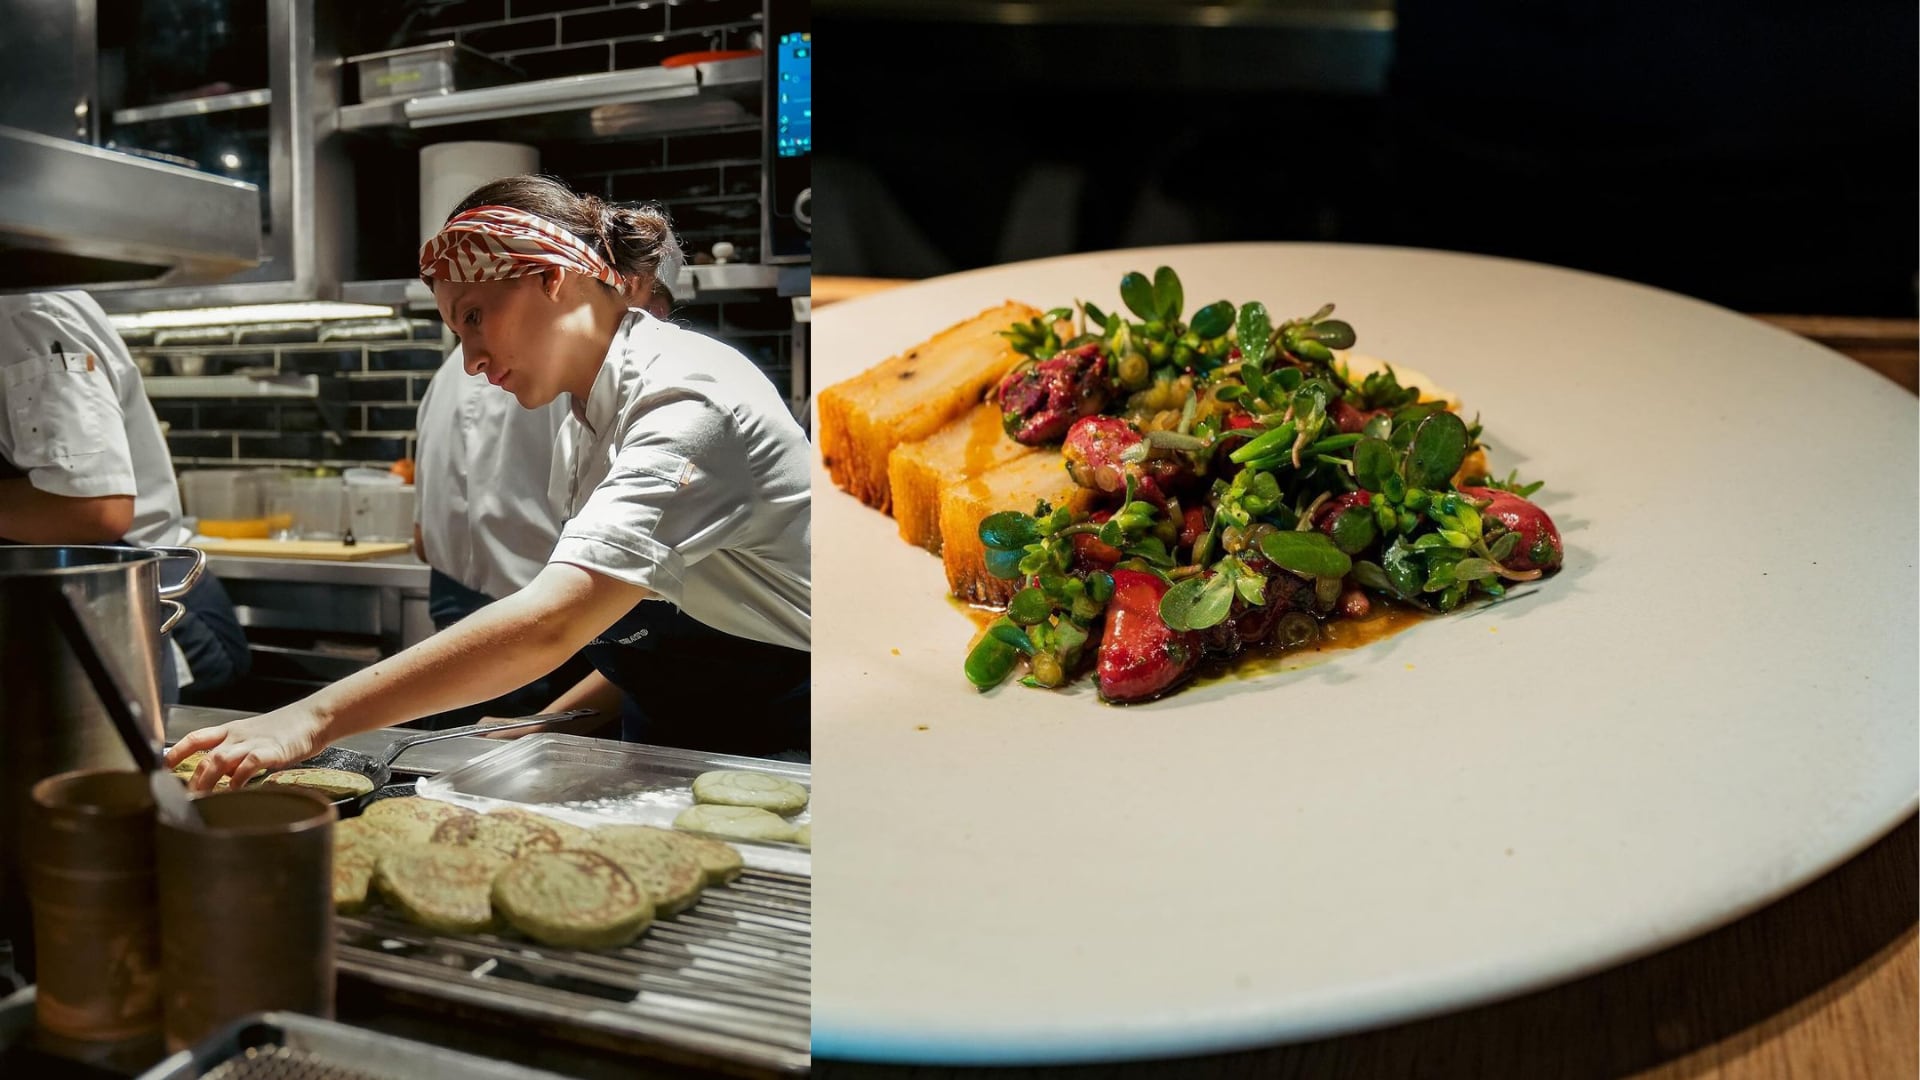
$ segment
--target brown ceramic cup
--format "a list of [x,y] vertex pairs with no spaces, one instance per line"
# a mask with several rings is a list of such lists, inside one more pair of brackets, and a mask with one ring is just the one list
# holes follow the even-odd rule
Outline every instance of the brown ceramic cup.
[[157,908],[155,812],[146,774],[128,771],[86,770],[48,777],[31,788],[26,871],[38,959],[35,1019],[41,1028],[63,1038],[89,1043],[112,1042],[154,1034],[161,1026],[159,921]]
[[214,793],[194,800],[204,822],[186,826],[160,823],[158,848],[163,1000],[166,1042],[170,1052],[188,1048],[227,1023],[249,1014],[280,1009],[328,1018],[333,1015],[335,966],[331,873],[333,807],[316,793],[268,787]]

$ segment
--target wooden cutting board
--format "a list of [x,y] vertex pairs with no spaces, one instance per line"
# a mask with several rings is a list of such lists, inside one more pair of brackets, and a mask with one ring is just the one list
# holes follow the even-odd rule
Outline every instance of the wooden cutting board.
[[411,546],[404,542],[363,542],[350,546],[338,541],[274,540],[205,540],[194,545],[209,555],[353,561],[410,553]]

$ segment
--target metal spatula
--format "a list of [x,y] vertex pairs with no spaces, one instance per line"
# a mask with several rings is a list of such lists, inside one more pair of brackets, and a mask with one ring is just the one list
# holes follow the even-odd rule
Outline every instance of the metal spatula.
[[75,584],[62,585],[58,601],[52,605],[54,616],[139,770],[147,772],[159,817],[170,824],[181,825],[195,824],[201,819],[180,779],[172,774],[166,765],[161,742],[141,726],[142,711],[119,674],[105,660],[105,653],[91,629],[82,591]]

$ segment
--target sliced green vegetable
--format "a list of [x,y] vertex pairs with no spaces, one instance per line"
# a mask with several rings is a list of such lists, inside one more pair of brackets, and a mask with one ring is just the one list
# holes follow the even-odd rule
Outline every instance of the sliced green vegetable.
[[[997,686],[1011,674],[1019,659],[1021,653],[995,635],[991,626],[989,632],[983,635],[966,658],[964,672],[969,681],[979,689],[984,690]],[[998,620],[993,627],[1004,625],[1011,629],[1018,630],[1004,620]]]

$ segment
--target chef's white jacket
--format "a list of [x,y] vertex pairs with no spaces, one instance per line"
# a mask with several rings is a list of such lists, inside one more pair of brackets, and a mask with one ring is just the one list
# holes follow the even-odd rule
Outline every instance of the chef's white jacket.
[[649,589],[693,618],[727,634],[800,650],[810,650],[810,486],[808,442],[782,397],[765,375],[730,346],[632,310],[621,325],[585,402],[568,396],[572,411],[561,431],[550,487],[551,499],[567,520],[549,561],[577,565]]
[[126,539],[140,545],[178,545],[187,539],[169,450],[132,358],[96,301],[81,291],[0,296],[0,456],[25,475],[34,488],[65,497],[134,496],[134,517]]
[[529,584],[547,560],[560,533],[561,517],[547,498],[556,439],[569,411],[564,397],[538,410],[523,409],[511,394],[493,386],[483,377],[465,374],[463,351],[457,347],[433,376],[417,414],[418,445],[415,474],[417,515],[430,564],[466,587],[498,600]]

